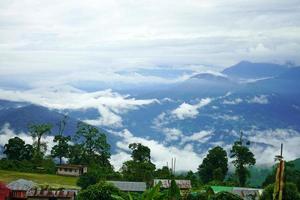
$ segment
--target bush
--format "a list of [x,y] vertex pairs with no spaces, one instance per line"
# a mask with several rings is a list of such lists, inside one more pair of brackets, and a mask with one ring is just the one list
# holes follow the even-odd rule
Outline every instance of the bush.
[[220,192],[216,194],[210,199],[213,200],[243,200],[243,199],[236,195],[229,192]]
[[204,192],[200,193],[199,193],[193,192],[195,193],[189,193],[188,197],[187,195],[187,200],[208,200],[208,194]]
[[85,189],[80,191],[76,199],[77,200],[114,200],[113,196],[111,195],[124,196],[120,190],[111,184],[104,182],[100,182],[98,183],[90,186]]
[[[287,183],[284,185],[283,194],[283,200],[300,200],[300,195],[297,189],[297,186],[293,183]],[[269,184],[264,190],[260,199],[261,200],[272,200],[273,198],[273,196],[274,184]]]
[[54,174],[56,171],[56,167],[54,162],[49,158],[43,159],[40,165],[38,166],[36,166],[33,162],[26,160],[19,161],[17,160],[9,160],[5,158],[0,160],[0,169],[4,170],[15,171],[24,172],[39,173],[43,173]]

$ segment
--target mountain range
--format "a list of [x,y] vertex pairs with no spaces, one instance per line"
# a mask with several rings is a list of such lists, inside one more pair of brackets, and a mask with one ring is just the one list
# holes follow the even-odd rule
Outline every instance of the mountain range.
[[[35,123],[50,123],[55,125],[66,113],[69,117],[66,134],[73,135],[76,131],[76,125],[78,121],[85,121],[97,126],[107,133],[110,142],[112,146],[112,160],[118,168],[122,161],[129,158],[127,145],[131,142],[142,142],[149,146],[153,153],[152,157],[157,165],[162,166],[172,157],[177,157],[179,170],[185,170],[189,168],[195,170],[209,148],[219,145],[229,151],[232,143],[240,136],[240,131],[243,131],[245,139],[252,141],[250,147],[257,157],[257,164],[261,166],[269,166],[273,164],[273,158],[280,147],[280,143],[284,143],[285,147],[284,156],[288,159],[294,159],[300,156],[297,148],[300,144],[300,68],[268,63],[254,63],[244,61],[218,72],[194,73],[188,78],[183,81],[161,85],[157,85],[151,89],[147,87],[137,90],[131,89],[94,91],[95,85],[90,88],[82,86],[71,90],[56,88],[48,91],[43,90],[21,91],[17,99],[14,92],[4,90],[0,103],[0,128],[9,123],[9,128],[17,134],[21,132],[27,133],[28,124]],[[188,159],[196,159],[187,165]],[[37,97],[32,98],[32,94],[36,95],[39,93]],[[54,125],[53,135],[57,130]],[[3,127],[1,135],[5,135]],[[163,76],[156,71],[157,76]],[[145,74],[151,74],[150,70]],[[191,154],[189,158],[184,157]]]

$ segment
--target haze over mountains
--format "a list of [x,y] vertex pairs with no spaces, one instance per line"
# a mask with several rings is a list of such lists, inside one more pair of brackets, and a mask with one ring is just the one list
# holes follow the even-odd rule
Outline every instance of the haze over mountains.
[[[162,166],[173,157],[177,157],[179,170],[196,169],[210,147],[220,145],[228,151],[232,144],[239,136],[239,132],[243,131],[246,138],[251,141],[251,148],[256,156],[258,165],[272,165],[274,154],[279,151],[280,143],[285,143],[284,156],[289,160],[300,157],[298,149],[300,142],[300,67],[265,63],[254,63],[243,61],[220,72],[206,71],[201,73],[197,71],[159,68],[133,71],[120,71],[119,74],[129,77],[142,77],[154,80],[137,85],[131,83],[127,85],[114,84],[99,80],[77,82],[49,87],[33,87],[26,89],[16,86],[4,87],[0,85],[0,125],[2,129],[0,135],[1,142],[0,147],[4,145],[8,138],[14,135],[20,135],[30,142],[30,137],[26,136],[28,123],[51,123],[55,125],[65,113],[70,117],[66,130],[66,134],[73,135],[76,129],[76,123],[81,120],[101,128],[106,132],[112,147],[112,162],[117,169],[122,162],[130,157],[127,144],[140,141],[151,148],[153,161],[158,166]],[[51,145],[51,136],[49,136],[49,145]]]

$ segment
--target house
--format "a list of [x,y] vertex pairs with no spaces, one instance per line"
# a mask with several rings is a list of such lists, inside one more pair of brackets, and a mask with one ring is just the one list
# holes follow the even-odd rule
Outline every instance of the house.
[[120,190],[126,192],[144,192],[146,189],[146,183],[144,182],[135,182],[119,181],[109,181],[107,182],[111,183]]
[[82,165],[71,165],[65,164],[67,165],[61,165],[57,166],[57,173],[58,175],[73,176],[79,176],[85,173],[87,173],[87,167]]
[[258,200],[262,192],[262,189],[252,188],[235,187],[219,186],[211,186],[210,188],[213,192],[215,194],[219,192],[223,192],[224,191],[232,193],[237,195],[241,197],[242,199],[247,200],[251,200],[253,199]]
[[0,200],[7,200],[9,198],[11,190],[10,192],[10,189],[2,182],[0,182]]
[[31,181],[26,180],[22,179],[18,179],[18,180],[12,182],[7,185],[7,186],[11,191],[10,199],[12,200],[16,200],[27,199],[26,194],[27,191],[36,187],[37,187],[37,184]]
[[[180,190],[188,190],[192,188],[191,183],[191,181],[189,180],[175,180],[176,183]],[[169,188],[171,184],[171,180],[167,179],[154,179],[154,185],[157,185],[160,181],[162,184],[161,188],[165,188],[165,189]]]
[[76,192],[75,191],[61,190],[29,190],[26,195],[27,195],[27,200],[42,200],[40,199],[47,200],[74,200],[76,196]]

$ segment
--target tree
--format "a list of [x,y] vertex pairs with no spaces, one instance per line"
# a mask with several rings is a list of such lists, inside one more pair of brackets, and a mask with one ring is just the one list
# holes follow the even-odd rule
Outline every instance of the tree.
[[134,160],[138,162],[150,162],[151,158],[150,153],[151,150],[146,146],[143,145],[139,143],[133,143],[129,145],[129,147],[132,151],[132,155],[131,156],[133,159]]
[[53,158],[58,157],[59,159],[59,163],[62,164],[62,158],[67,157],[68,157],[70,149],[70,145],[68,143],[71,139],[71,137],[69,136],[64,136],[63,134],[65,127],[67,118],[66,114],[63,119],[59,122],[58,127],[59,125],[59,130],[58,134],[54,137],[53,142],[57,143],[58,144],[54,145],[51,151],[51,154]]
[[199,186],[199,181],[195,173],[192,173],[194,172],[190,170],[190,172],[189,170],[185,177],[185,179],[192,181],[191,182],[192,187],[196,187]]
[[114,196],[120,196],[124,195],[119,191],[119,189],[112,185],[112,184],[104,182],[99,182],[99,183],[92,185],[82,190],[78,193],[77,200],[113,200],[115,199]]
[[111,166],[109,162],[110,154],[110,145],[107,143],[105,134],[100,132],[96,127],[87,124],[82,122],[79,122],[77,127],[76,138],[75,136],[76,141],[79,141],[83,149],[83,154],[82,156],[84,164],[99,163],[103,166],[111,167],[109,166]]
[[47,147],[46,143],[41,141],[42,137],[51,132],[51,130],[52,126],[49,124],[35,124],[29,126],[29,131],[34,141],[33,145],[34,147],[34,156],[36,160],[41,160],[47,148]]
[[75,145],[70,145],[69,148],[69,153],[68,158],[69,158],[68,162],[72,164],[85,164],[88,162],[84,160],[84,149],[82,144],[73,144]]
[[223,181],[227,173],[228,169],[228,160],[226,151],[222,148],[222,147],[218,146],[214,148],[210,150],[209,149],[208,155],[204,158],[202,163],[198,168],[198,172],[200,177],[203,182],[203,183],[207,183],[213,180],[222,181]]
[[4,152],[2,153],[6,154],[7,159],[14,160],[20,160],[21,156],[21,152],[23,151],[25,143],[22,139],[18,137],[14,137],[14,138],[9,139],[7,144],[4,145]]
[[154,177],[160,179],[170,179],[172,175],[171,170],[171,169],[166,166],[164,166],[160,169],[157,169],[154,173]]
[[7,159],[14,160],[30,160],[32,157],[32,145],[28,144],[25,145],[25,143],[22,139],[18,137],[14,137],[14,138],[9,139],[8,143],[4,145],[4,152],[2,153],[6,154]]
[[231,153],[230,157],[235,159],[232,162],[236,169],[235,172],[238,178],[240,187],[241,186],[245,186],[247,179],[250,175],[249,170],[246,168],[255,164],[256,162],[256,160],[253,153],[252,153],[246,145],[250,145],[250,142],[248,141],[245,142],[243,139],[243,133],[241,132],[240,140],[235,142],[230,152]]
[[125,179],[132,181],[144,181],[150,184],[150,182],[153,178],[155,167],[155,165],[151,162],[150,149],[147,147],[139,143],[133,143],[129,145],[129,148],[132,149],[132,160],[124,162],[122,167],[121,170],[123,175]]

